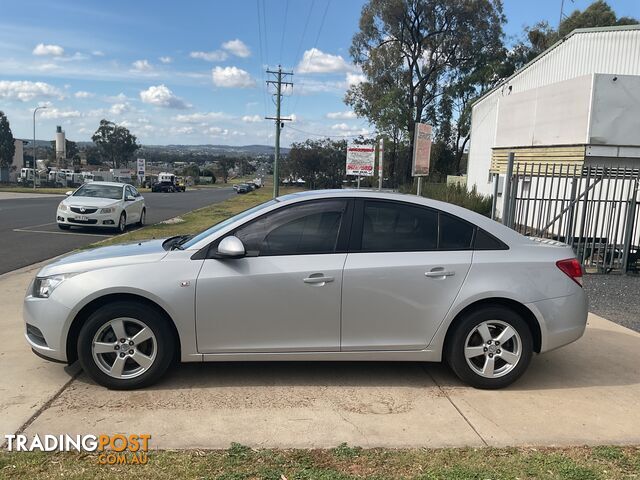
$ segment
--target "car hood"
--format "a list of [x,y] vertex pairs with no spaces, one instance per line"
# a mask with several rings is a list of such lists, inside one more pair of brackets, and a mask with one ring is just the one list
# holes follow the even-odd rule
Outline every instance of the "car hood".
[[61,202],[67,205],[74,206],[97,207],[103,207],[111,205],[117,203],[119,200],[107,198],[93,197],[74,196],[70,196]]
[[69,254],[59,258],[41,269],[38,273],[38,277],[68,273],[76,273],[117,266],[156,262],[165,257],[167,252],[162,245],[165,239],[156,240],[101,247]]

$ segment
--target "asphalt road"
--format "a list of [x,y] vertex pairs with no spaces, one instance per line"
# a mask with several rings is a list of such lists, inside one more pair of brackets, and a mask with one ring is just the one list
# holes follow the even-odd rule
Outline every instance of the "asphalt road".
[[[56,205],[65,197],[58,195],[54,196],[34,194],[31,198],[22,197],[16,198],[15,194],[0,194],[0,274],[8,272],[64,253],[113,235],[110,231],[74,228],[69,231],[60,231],[55,222]],[[230,188],[213,188],[198,190],[189,190],[183,193],[144,193],[147,210],[147,224],[156,223],[204,206],[222,201],[234,195],[234,191]]]

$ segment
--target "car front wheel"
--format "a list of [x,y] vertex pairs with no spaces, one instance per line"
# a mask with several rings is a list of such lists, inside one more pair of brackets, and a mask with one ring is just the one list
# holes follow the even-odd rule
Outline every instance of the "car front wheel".
[[516,312],[501,306],[487,306],[466,314],[456,326],[446,346],[446,360],[454,372],[462,381],[476,388],[493,389],[505,387],[517,380],[527,369],[533,354],[533,339],[526,321]]
[[118,224],[116,228],[117,228],[118,233],[123,233],[126,229],[126,213],[122,212],[119,218]]
[[141,212],[140,218],[138,222],[138,224],[140,227],[144,226],[146,218],[146,209],[143,208]]
[[166,371],[170,365],[175,351],[175,339],[166,319],[156,310],[140,303],[127,301],[121,301],[103,306],[90,315],[80,332],[77,345],[79,361],[83,369],[94,381],[110,389],[125,390],[146,387],[156,382]]

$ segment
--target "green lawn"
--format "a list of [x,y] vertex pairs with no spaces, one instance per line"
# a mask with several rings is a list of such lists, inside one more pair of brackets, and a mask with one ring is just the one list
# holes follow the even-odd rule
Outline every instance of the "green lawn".
[[[192,234],[199,232],[231,216],[272,198],[272,189],[267,186],[249,193],[236,195],[228,200],[192,211],[179,217],[183,221],[179,223],[162,223],[148,226],[90,245],[86,248],[158,238],[165,238],[177,235]],[[292,188],[281,188],[280,195],[299,190]]]
[[517,448],[497,449],[362,449],[341,445],[331,450],[255,450],[235,443],[227,450],[205,451],[162,451],[150,453],[146,465],[100,465],[96,454],[48,453],[0,453],[0,478],[29,479],[104,479],[108,478],[165,479],[185,478],[212,479],[271,479],[275,480],[312,479],[328,480],[363,479],[479,479],[566,479],[575,480],[639,478],[640,472],[640,447]]

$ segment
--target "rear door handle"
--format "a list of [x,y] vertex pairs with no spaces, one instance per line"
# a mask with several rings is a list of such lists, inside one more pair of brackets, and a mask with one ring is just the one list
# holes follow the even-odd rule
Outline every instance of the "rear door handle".
[[335,277],[325,276],[322,274],[313,274],[308,277],[303,279],[304,283],[310,284],[323,285],[326,283],[333,282]]
[[425,271],[425,276],[431,278],[438,278],[443,277],[454,276],[456,272],[452,271],[446,271],[442,268],[435,268],[430,271],[426,272]]

